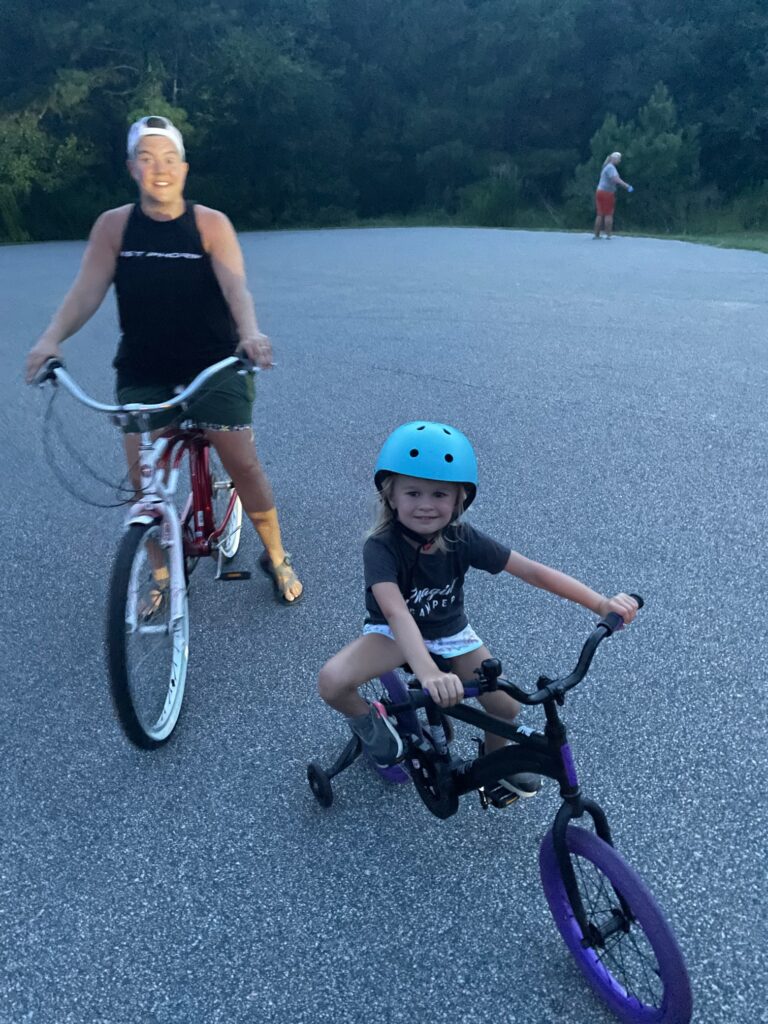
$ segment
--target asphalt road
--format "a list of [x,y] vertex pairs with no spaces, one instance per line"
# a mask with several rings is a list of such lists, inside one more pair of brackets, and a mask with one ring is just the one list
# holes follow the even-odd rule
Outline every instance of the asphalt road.
[[[648,602],[634,627],[603,645],[588,680],[569,700],[566,715],[584,789],[606,807],[618,846],[663,904],[689,961],[699,1024],[766,1022],[765,779],[768,370],[765,255],[622,237],[595,245],[587,235],[455,229],[392,229],[244,235],[242,239],[262,325],[273,336],[278,367],[260,379],[255,421],[260,450],[278,497],[286,540],[307,585],[306,600],[294,610],[280,607],[261,573],[245,584],[215,584],[208,564],[194,576],[189,694],[175,738],[158,753],[132,749],[116,726],[104,681],[103,625],[107,580],[123,513],[80,505],[61,490],[44,461],[40,432],[47,395],[21,386],[22,357],[67,289],[83,249],[80,242],[0,248],[0,330],[4,565],[0,737],[0,1016],[1,1024],[361,1024],[374,1021],[434,1024],[608,1024],[613,1018],[591,997],[553,926],[538,880],[537,849],[559,803],[552,783],[538,799],[504,812],[484,812],[469,796],[448,822],[432,819],[409,786],[390,789],[359,762],[336,780],[333,808],[319,808],[304,781],[308,760],[332,761],[345,728],[315,695],[315,675],[325,659],[358,632],[362,614],[361,543],[372,509],[372,468],[379,445],[394,426],[417,417],[450,421],[471,436],[479,456],[482,482],[470,520],[526,554],[570,572],[605,592],[636,589]],[[520,582],[478,575],[469,585],[470,620],[520,682],[569,668],[592,623],[588,614]],[[72,483],[103,503],[112,498],[65,449],[63,436],[109,480],[123,475],[117,436],[110,424],[62,396],[53,451]],[[109,397],[116,324],[112,298],[66,349],[69,369],[92,394]],[[249,533],[237,564],[254,568],[258,547]]]

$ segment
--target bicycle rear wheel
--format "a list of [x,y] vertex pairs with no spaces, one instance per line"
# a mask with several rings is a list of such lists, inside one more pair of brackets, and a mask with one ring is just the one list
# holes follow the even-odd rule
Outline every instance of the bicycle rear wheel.
[[216,529],[220,528],[229,507],[231,497],[235,496],[234,504],[223,531],[218,541],[218,547],[224,558],[228,560],[234,557],[239,547],[241,537],[243,510],[241,501],[235,491],[233,482],[225,470],[215,449],[211,446],[209,450],[209,465],[214,525]]
[[[683,956],[662,912],[642,880],[614,849],[593,833],[570,824],[566,831],[566,844],[588,921],[588,935],[584,936],[573,911],[557,861],[552,829],[545,835],[540,851],[540,871],[543,888],[556,925],[581,971],[599,996],[622,1021],[638,1024],[689,1024],[692,1012],[692,995]],[[631,910],[631,916],[626,915],[616,894],[620,895]]]
[[169,587],[171,569],[168,548],[163,539],[162,520],[149,523],[131,524],[121,540],[113,569],[109,594],[107,624],[107,652],[111,694],[120,724],[128,738],[140,748],[151,749],[167,742],[176,726],[183,701],[188,659],[189,622],[187,601],[185,593],[180,616],[173,622]]

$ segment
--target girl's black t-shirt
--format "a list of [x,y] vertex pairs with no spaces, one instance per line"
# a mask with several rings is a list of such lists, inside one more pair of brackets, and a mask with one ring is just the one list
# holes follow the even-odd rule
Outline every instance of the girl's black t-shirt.
[[186,202],[184,214],[172,221],[156,221],[144,214],[138,203],[134,206],[125,227],[114,280],[122,335],[113,365],[117,370],[117,386],[176,385],[186,384],[204,368],[234,353],[238,343],[236,326],[202,242],[195,220],[193,202]]
[[447,527],[443,532],[448,551],[423,552],[413,547],[392,524],[385,532],[367,538],[363,550],[366,614],[365,623],[385,626],[386,621],[372,593],[372,585],[383,582],[396,583],[424,639],[433,640],[456,634],[467,626],[468,620],[464,610],[463,580],[470,566],[496,575],[503,570],[508,561],[511,550],[465,522]]

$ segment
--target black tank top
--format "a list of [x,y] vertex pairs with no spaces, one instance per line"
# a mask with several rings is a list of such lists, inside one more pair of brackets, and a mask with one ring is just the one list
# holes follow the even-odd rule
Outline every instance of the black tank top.
[[234,352],[238,342],[236,327],[202,242],[195,220],[192,202],[186,202],[184,214],[171,221],[156,221],[145,215],[138,204],[134,206],[125,227],[114,281],[122,334],[114,365],[117,370],[117,386],[172,385],[186,384],[202,369]]

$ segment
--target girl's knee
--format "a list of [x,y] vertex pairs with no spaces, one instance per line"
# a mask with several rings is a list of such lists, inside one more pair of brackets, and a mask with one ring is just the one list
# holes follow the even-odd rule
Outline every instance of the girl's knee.
[[329,703],[339,696],[344,688],[340,683],[339,677],[333,670],[330,663],[326,663],[321,669],[318,675],[317,686],[319,696],[327,703]]

